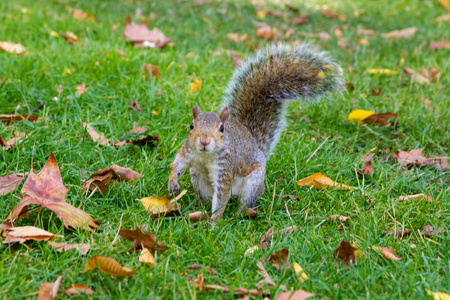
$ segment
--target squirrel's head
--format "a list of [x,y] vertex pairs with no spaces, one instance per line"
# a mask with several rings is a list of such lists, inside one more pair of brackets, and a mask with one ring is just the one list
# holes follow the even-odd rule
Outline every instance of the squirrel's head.
[[219,115],[209,112],[201,113],[200,109],[197,104],[193,109],[193,120],[190,126],[189,140],[193,148],[198,151],[204,153],[214,153],[221,149],[224,141],[225,123],[229,116],[229,111],[226,106]]

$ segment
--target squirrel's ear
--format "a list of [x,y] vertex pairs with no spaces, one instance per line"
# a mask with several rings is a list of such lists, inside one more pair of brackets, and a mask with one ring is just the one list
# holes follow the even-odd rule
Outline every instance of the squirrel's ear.
[[192,112],[193,114],[193,118],[196,119],[201,112],[199,107],[197,103],[195,107],[193,107]]
[[223,109],[219,115],[219,119],[220,118],[222,122],[224,122],[228,119],[229,115],[229,111],[228,107],[227,107],[223,108]]

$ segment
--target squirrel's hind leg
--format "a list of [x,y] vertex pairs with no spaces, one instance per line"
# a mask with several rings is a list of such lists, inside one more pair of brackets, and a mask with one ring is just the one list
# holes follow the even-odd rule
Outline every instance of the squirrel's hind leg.
[[265,164],[260,163],[256,163],[251,167],[252,171],[243,179],[243,183],[240,189],[240,204],[239,211],[243,212],[247,209],[255,206],[258,198],[262,196],[264,192],[265,170]]
[[208,181],[200,174],[198,172],[193,166],[190,170],[191,181],[195,190],[196,190],[197,194],[199,198],[202,203],[206,203],[213,195],[214,191],[212,186],[209,181]]

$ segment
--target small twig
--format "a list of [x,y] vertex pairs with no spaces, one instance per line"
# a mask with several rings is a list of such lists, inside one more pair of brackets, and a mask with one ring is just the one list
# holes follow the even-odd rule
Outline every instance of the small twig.
[[286,201],[284,201],[284,202],[286,209],[288,215],[292,223],[293,225],[294,223],[294,222],[292,218],[288,209]]
[[310,156],[306,161],[306,163],[311,159],[324,144],[329,138],[329,135],[318,147]]
[[31,114],[35,112],[41,108],[45,106],[45,102],[41,100],[39,100],[40,102],[40,104],[32,109],[31,112]]
[[87,198],[83,201],[82,201],[78,207],[79,208],[88,200],[92,197],[95,192],[98,191],[98,186],[95,187],[95,188]]
[[121,218],[119,224],[119,228],[116,234],[114,239],[111,244],[112,246],[118,239],[118,238],[120,231],[121,228],[123,215],[125,213],[122,213]]

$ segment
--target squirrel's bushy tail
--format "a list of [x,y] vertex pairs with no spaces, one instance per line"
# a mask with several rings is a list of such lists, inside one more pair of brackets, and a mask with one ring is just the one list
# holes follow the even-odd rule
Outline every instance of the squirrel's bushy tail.
[[285,123],[286,106],[289,101],[301,100],[312,101],[341,90],[343,86],[342,69],[328,58],[325,53],[305,44],[291,49],[286,46],[279,46],[273,45],[259,51],[245,62],[235,71],[225,92],[225,104],[230,108],[230,114],[244,124],[255,137],[259,144],[260,148],[268,157],[278,140]]

